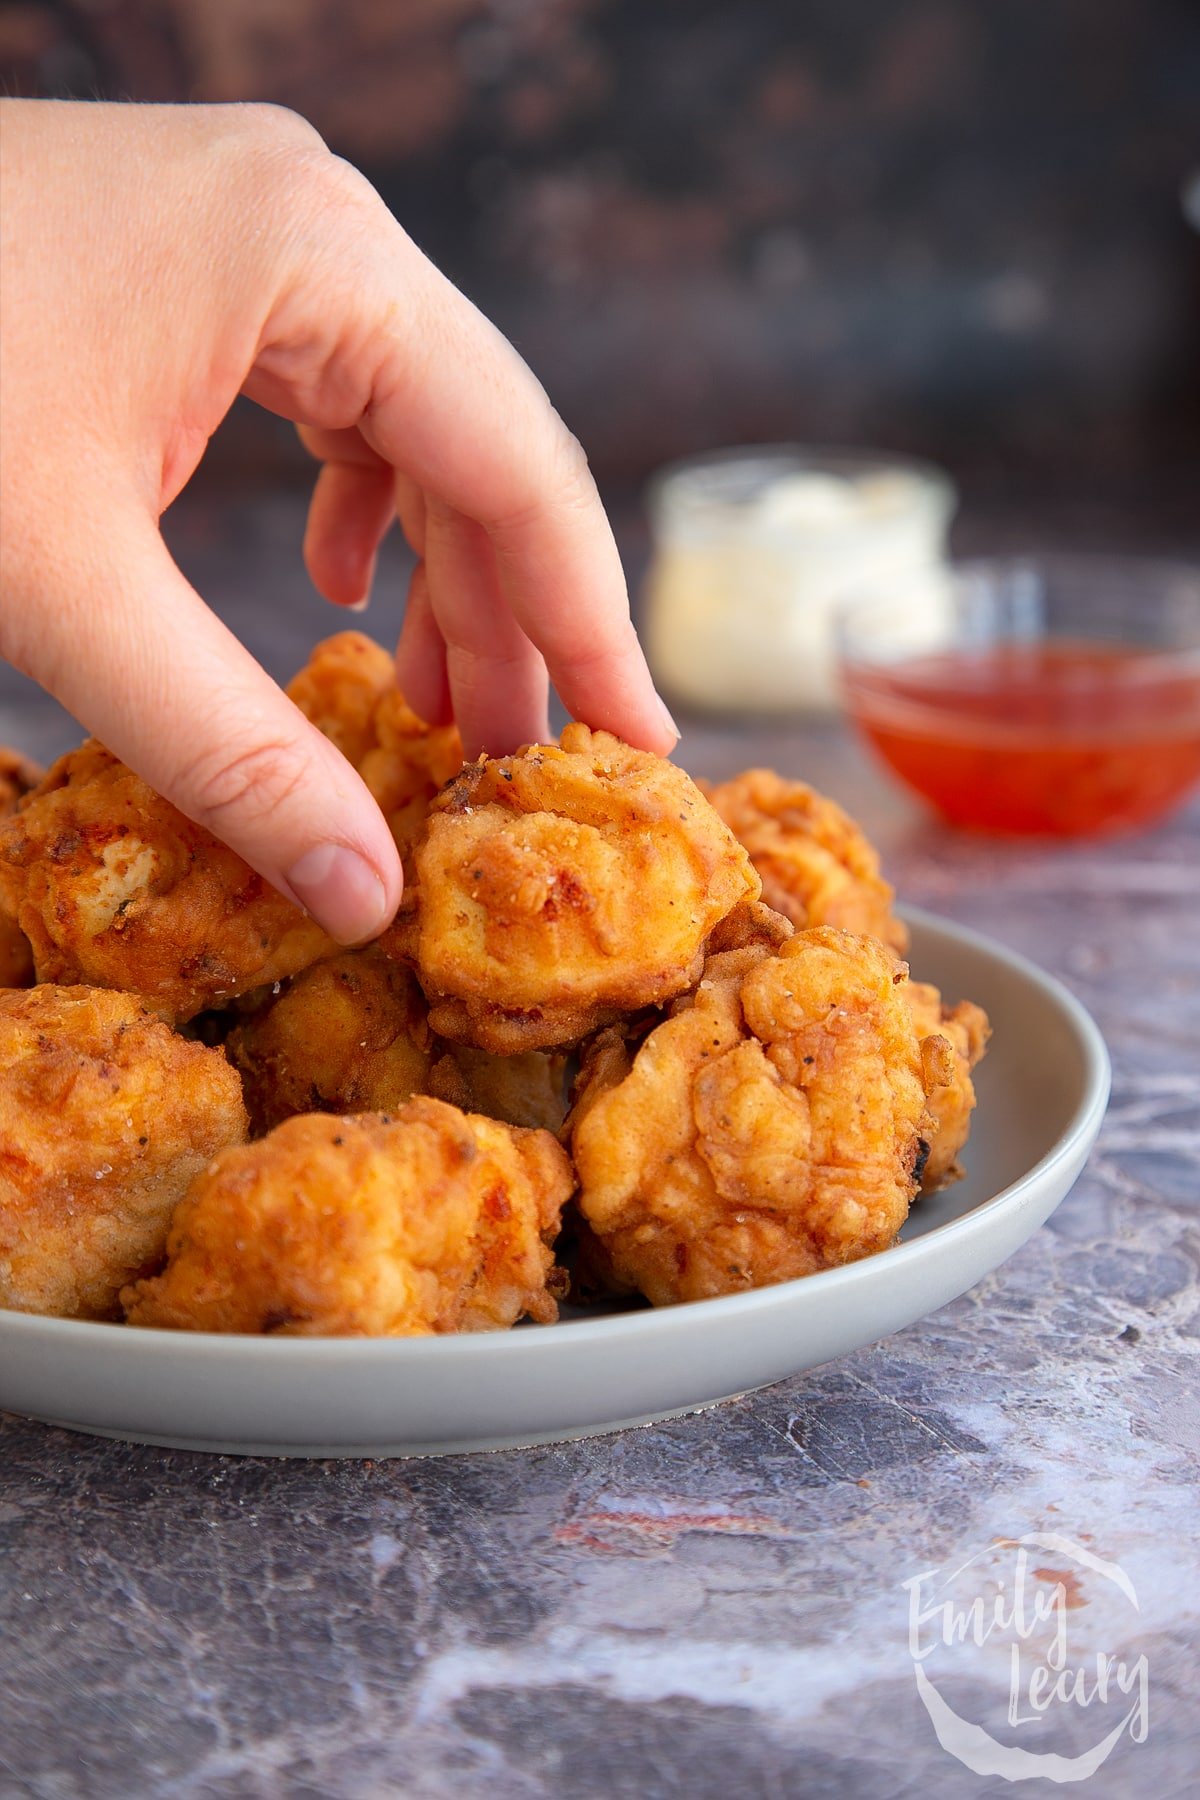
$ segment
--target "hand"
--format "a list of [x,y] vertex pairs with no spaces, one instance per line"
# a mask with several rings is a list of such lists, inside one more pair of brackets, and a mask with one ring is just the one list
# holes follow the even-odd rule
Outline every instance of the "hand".
[[384,820],[353,768],[304,719],[183,578],[160,537],[159,517],[190,478],[213,431],[240,392],[294,421],[322,461],[304,549],[320,592],[343,607],[366,597],[378,545],[397,512],[419,557],[398,657],[400,679],[416,709],[435,722],[456,715],[469,754],[546,737],[547,666],[570,711],[645,748],[667,751],[677,736],[653,688],[632,628],[618,554],[582,454],[516,352],[415,248],[372,189],[298,117],[271,107],[166,107],[3,101],[0,212],[0,453],[0,649],[190,818],[210,829],[345,943],[372,937],[393,915],[402,890],[399,860]]

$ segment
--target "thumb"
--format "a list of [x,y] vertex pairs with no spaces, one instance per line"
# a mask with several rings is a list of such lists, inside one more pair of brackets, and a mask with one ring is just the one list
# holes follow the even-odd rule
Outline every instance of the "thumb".
[[139,519],[125,533],[113,525],[64,585],[62,569],[56,571],[52,591],[21,594],[10,618],[13,660],[50,691],[115,754],[188,817],[224,841],[285,896],[306,908],[330,936],[345,944],[375,937],[393,917],[403,888],[399,857],[386,822],[364,783],[339,751],[308,721],[203,602],[181,573],[152,523]]

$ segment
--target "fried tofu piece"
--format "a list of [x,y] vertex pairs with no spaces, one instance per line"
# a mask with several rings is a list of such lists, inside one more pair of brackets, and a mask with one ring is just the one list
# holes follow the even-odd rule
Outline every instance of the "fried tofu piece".
[[921,1142],[929,1129],[927,1094],[948,1079],[949,1047],[939,1036],[920,1039],[904,995],[904,967],[880,941],[824,927],[799,932],[775,950],[760,941],[712,957],[695,992],[673,1004],[669,1018],[633,1047],[616,1027],[600,1035],[586,1052],[569,1130],[580,1183],[579,1210],[599,1242],[611,1285],[638,1290],[656,1304],[712,1297],[798,1277],[875,1253],[892,1244],[909,1211]]
[[768,769],[752,769],[720,785],[699,784],[718,813],[748,851],[762,882],[762,900],[799,928],[827,925],[875,937],[902,953],[908,942],[907,928],[892,913],[894,891],[881,875],[878,854],[858,826],[836,803],[801,781],[787,781]]
[[[13,915],[8,912],[0,897],[0,989],[28,987],[34,979],[32,948]],[[19,752],[6,746],[0,746],[0,820],[15,812],[20,801],[41,779],[43,772]]]
[[287,1118],[305,1112],[349,1113],[392,1110],[426,1088],[435,1050],[423,995],[411,971],[372,950],[347,951],[309,967],[236,1026],[227,1039],[227,1055],[241,1074],[254,1135],[262,1135]]
[[415,854],[416,892],[385,942],[391,953],[411,958],[430,1003],[430,1023],[439,1035],[501,1054],[571,1045],[606,1022],[648,1005],[662,1004],[696,982],[710,933],[741,901],[757,898],[759,883],[746,853],[682,771],[657,756],[632,749],[608,734],[573,723],[563,733],[561,746],[538,746],[469,766],[435,801]]
[[393,658],[365,634],[351,631],[338,634],[317,645],[309,661],[285,690],[313,724],[332,740],[359,772],[387,819],[405,865],[435,794],[462,768],[462,744],[455,725],[433,727],[423,722],[408,704],[397,685]]
[[132,1285],[123,1296],[132,1325],[224,1332],[314,1336],[401,1336],[505,1328],[525,1315],[541,1323],[555,1320],[560,1282],[551,1247],[574,1180],[568,1157],[549,1133],[514,1129],[423,1096],[388,1114],[341,1117],[313,1114],[292,1118],[253,1145],[223,1153],[195,1180],[172,1219],[164,1273]]
[[963,1001],[948,1009],[934,985],[910,980],[905,991],[919,1035],[938,1034],[950,1044],[953,1054],[950,1080],[930,1093],[931,1127],[921,1180],[922,1192],[933,1192],[961,1178],[964,1172],[958,1156],[967,1142],[976,1096],[971,1072],[984,1054],[991,1031],[986,1011],[971,1001]]
[[38,981],[86,984],[137,993],[165,1017],[181,1021],[254,988],[289,977],[335,948],[320,928],[210,833],[194,824],[99,744],[91,740],[59,760],[17,813],[0,823],[0,906],[16,919],[32,946]]
[[96,1319],[119,1317],[119,1289],[161,1259],[174,1204],[217,1151],[244,1140],[247,1124],[239,1080],[221,1052],[183,1040],[133,996],[82,987],[40,986],[26,992],[0,993],[0,1306],[23,1311]]

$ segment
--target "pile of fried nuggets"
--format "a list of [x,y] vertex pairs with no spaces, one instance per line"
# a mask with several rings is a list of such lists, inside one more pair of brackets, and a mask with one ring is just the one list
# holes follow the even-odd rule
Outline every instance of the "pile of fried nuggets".
[[288,692],[360,771],[391,824],[406,870],[401,915],[376,944],[348,952],[94,741],[63,757],[42,779],[16,756],[0,756],[0,1307],[174,1329],[304,1335],[416,1335],[554,1321],[559,1302],[641,1294],[656,1306],[741,1291],[861,1258],[892,1245],[916,1193],[955,1179],[974,1101],[971,1072],[987,1041],[987,1017],[969,1001],[945,1010],[936,988],[907,979],[904,932],[871,846],[839,808],[807,787],[759,769],[704,791],[673,764],[573,723],[555,745],[464,766],[455,729],[426,727],[397,690],[391,657],[361,634],[343,633],[319,646]]

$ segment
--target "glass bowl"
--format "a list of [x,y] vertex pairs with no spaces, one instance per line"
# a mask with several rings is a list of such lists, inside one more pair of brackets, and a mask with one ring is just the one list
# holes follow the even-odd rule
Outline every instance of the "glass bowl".
[[838,453],[785,444],[721,450],[671,465],[654,476],[647,493],[654,552],[645,587],[644,637],[655,677],[672,702],[719,712],[833,710],[837,704],[832,617],[837,598],[849,588],[941,561],[955,494],[948,477],[934,467],[880,452]]
[[968,563],[857,591],[840,609],[835,625],[843,698],[858,728],[896,775],[955,825],[996,832],[1071,837],[1143,827],[1171,810],[1200,778],[1200,568],[1157,561],[1070,555]]

